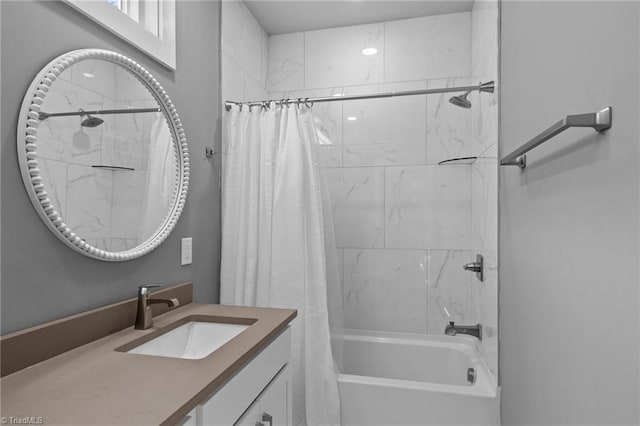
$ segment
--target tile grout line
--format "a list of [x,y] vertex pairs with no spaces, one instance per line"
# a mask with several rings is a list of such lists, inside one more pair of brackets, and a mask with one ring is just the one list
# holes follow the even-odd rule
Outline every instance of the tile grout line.
[[425,267],[425,282],[426,288],[425,295],[426,293],[425,310],[426,334],[429,334],[429,295],[430,291],[429,280],[429,272],[431,265],[431,255],[430,250],[426,249],[425,252],[425,258],[426,262]]
[[302,71],[302,78],[303,82],[302,86],[304,90],[308,90],[307,85],[307,75],[306,77],[307,69],[307,55],[306,32],[302,32],[302,45],[303,49],[302,66],[303,70]]
[[386,71],[387,63],[386,58],[387,46],[387,42],[386,38],[387,34],[387,30],[386,28],[387,22],[385,21],[382,28],[383,32],[383,44],[382,61],[383,79],[382,79],[384,83],[387,83],[387,69]]
[[[429,104],[428,99],[429,95],[425,95],[425,112],[426,110],[425,123],[425,164],[428,164],[429,160],[429,156],[428,152],[429,146],[429,139],[428,135],[429,123]],[[428,80],[425,80],[425,89],[429,89],[429,84]]]
[[387,169],[386,165],[383,169],[383,219],[382,223],[383,229],[383,247],[387,250],[387,228],[386,224],[387,220],[387,184],[386,186],[387,178]]

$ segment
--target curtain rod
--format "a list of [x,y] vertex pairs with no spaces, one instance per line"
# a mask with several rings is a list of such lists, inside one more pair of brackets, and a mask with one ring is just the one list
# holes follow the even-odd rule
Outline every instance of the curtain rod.
[[277,104],[304,103],[313,103],[338,101],[357,100],[394,97],[456,92],[470,92],[475,91],[493,93],[495,86],[494,80],[474,86],[464,86],[419,90],[395,92],[390,92],[371,94],[359,95],[339,96],[323,97],[274,100],[254,101],[247,102],[229,101],[225,101],[225,107],[228,112],[232,105],[265,106],[272,102]]
[[90,111],[86,111],[81,109],[78,111],[54,113],[39,112],[39,119],[43,120],[50,117],[69,116],[99,115],[112,114],[142,113],[155,112],[161,112],[160,108],[127,108],[123,109],[97,110]]

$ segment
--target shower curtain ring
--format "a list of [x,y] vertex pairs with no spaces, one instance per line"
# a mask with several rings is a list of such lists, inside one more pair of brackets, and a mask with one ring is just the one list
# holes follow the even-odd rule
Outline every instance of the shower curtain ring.
[[304,100],[304,104],[309,108],[311,108],[313,106],[313,102],[311,102],[309,101],[309,97],[306,97]]

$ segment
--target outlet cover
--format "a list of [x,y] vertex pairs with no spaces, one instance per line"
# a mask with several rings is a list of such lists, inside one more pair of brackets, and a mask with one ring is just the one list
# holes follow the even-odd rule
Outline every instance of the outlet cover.
[[181,266],[192,264],[192,237],[186,238],[181,238]]

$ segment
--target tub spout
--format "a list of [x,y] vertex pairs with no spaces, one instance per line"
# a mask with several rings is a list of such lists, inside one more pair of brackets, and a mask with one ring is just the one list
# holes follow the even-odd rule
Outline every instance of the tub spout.
[[455,321],[450,321],[448,325],[446,326],[444,331],[446,335],[454,336],[457,334],[465,334],[470,335],[482,340],[482,324],[470,325],[455,325]]

